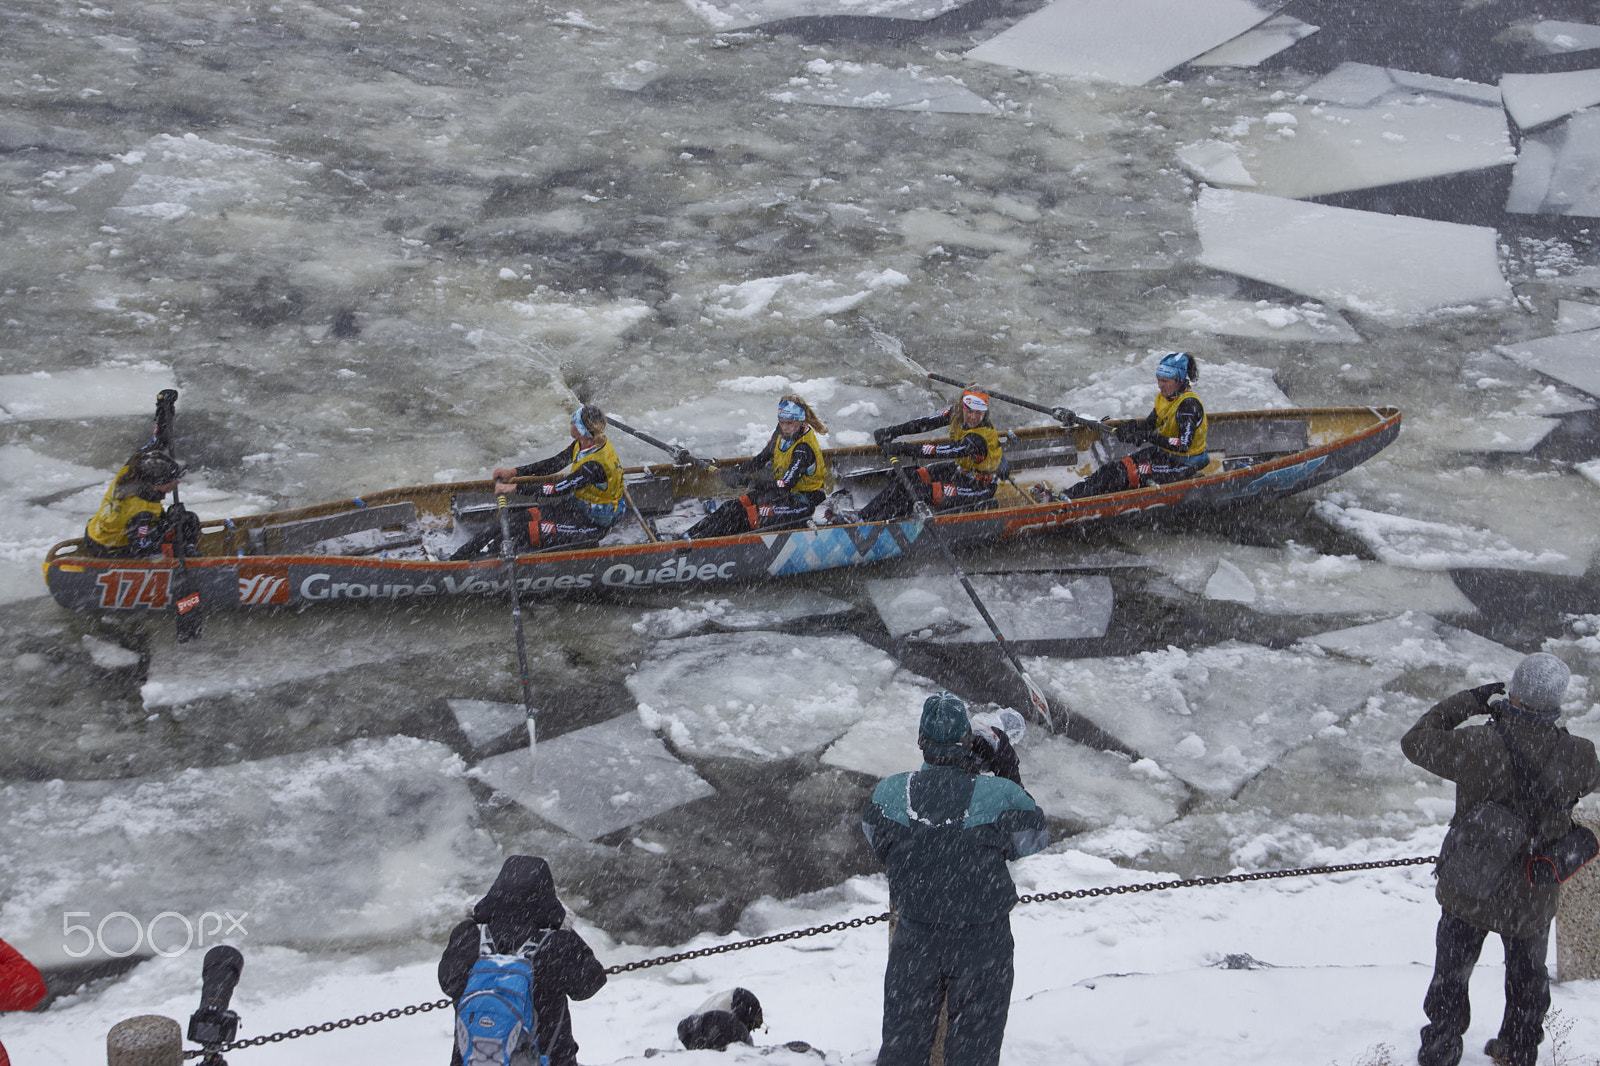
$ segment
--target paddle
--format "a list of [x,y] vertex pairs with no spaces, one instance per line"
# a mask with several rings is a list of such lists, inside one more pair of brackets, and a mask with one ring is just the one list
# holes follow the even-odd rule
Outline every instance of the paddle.
[[[177,566],[169,578],[169,597],[174,607],[176,639],[180,643],[186,643],[199,638],[202,634],[204,605],[197,583],[187,569],[187,547],[182,540],[182,525],[180,521],[174,549],[178,559]],[[155,420],[154,442],[176,461],[171,445],[172,426],[178,394],[176,390],[167,389],[158,393]],[[177,487],[175,483],[172,493],[172,509],[181,512],[182,507]]]
[[916,500],[915,513],[924,524],[926,535],[940,552],[991,632],[1003,653],[1025,685],[1029,699],[1037,715],[1049,732],[1056,732],[1055,718],[1043,689],[1034,681],[1012,651],[1003,633],[950,549],[944,542],[930,507],[918,498],[908,474],[896,456],[889,459],[891,467],[899,478],[903,489],[910,499]]
[[[992,390],[986,390],[988,395],[995,399],[1031,410],[1049,415],[1064,425],[1078,425],[1095,429],[1109,435],[1115,433],[1115,428],[1107,423],[1101,421],[1085,418],[1064,407],[1049,407]],[[931,372],[925,372],[928,378],[965,389],[967,383],[947,376]]]
[[500,493],[497,497],[497,508],[501,534],[501,557],[507,576],[525,712],[530,745],[530,779],[536,758],[536,733],[530,674],[527,657],[519,590],[517,585],[516,556],[509,525],[506,496]]
[[670,445],[652,436],[627,425],[608,413],[606,419],[607,424],[633,436],[673,456],[673,462],[677,465],[692,465],[704,469],[715,465],[710,461],[693,456],[687,449]]

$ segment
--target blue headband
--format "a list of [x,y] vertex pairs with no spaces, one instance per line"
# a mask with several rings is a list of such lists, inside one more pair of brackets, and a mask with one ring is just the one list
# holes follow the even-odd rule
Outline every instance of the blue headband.
[[581,406],[571,415],[571,422],[574,429],[582,436],[592,436],[591,432],[583,423],[582,417],[585,407]]
[[778,406],[778,418],[782,420],[806,421],[806,411],[800,404],[787,400],[781,400]]
[[1160,378],[1188,380],[1190,376],[1191,364],[1187,353],[1170,353],[1161,359],[1156,369],[1156,376]]

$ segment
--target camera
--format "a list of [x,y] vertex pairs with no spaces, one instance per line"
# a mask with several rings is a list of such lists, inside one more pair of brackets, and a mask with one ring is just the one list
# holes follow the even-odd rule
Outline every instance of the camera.
[[239,1016],[228,1007],[242,970],[243,956],[237,949],[226,945],[219,945],[206,952],[202,967],[202,995],[199,1008],[191,1015],[187,1033],[188,1039],[209,1049],[232,1042],[237,1034]]

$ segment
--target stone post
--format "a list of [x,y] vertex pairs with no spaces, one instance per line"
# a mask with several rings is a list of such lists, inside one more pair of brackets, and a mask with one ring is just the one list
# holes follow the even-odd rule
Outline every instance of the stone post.
[[[1557,958],[1557,982],[1600,979],[1600,857],[1563,884],[1556,920]],[[1585,810],[1575,813],[1574,820],[1600,835],[1600,812]]]
[[183,1066],[183,1032],[179,1022],[168,1017],[156,1015],[144,1015],[123,1020],[112,1027],[107,1038],[107,1066]]

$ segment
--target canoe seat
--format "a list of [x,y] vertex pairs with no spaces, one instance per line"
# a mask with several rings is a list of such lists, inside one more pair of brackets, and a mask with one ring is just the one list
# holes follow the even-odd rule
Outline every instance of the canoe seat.
[[1199,476],[1207,476],[1218,473],[1224,469],[1226,458],[1225,453],[1213,450],[1208,450],[1209,462],[1199,471]]
[[416,521],[416,505],[406,501],[374,507],[357,508],[332,514],[247,529],[247,534],[251,553],[259,555],[293,554],[322,541],[363,531],[407,526]]

